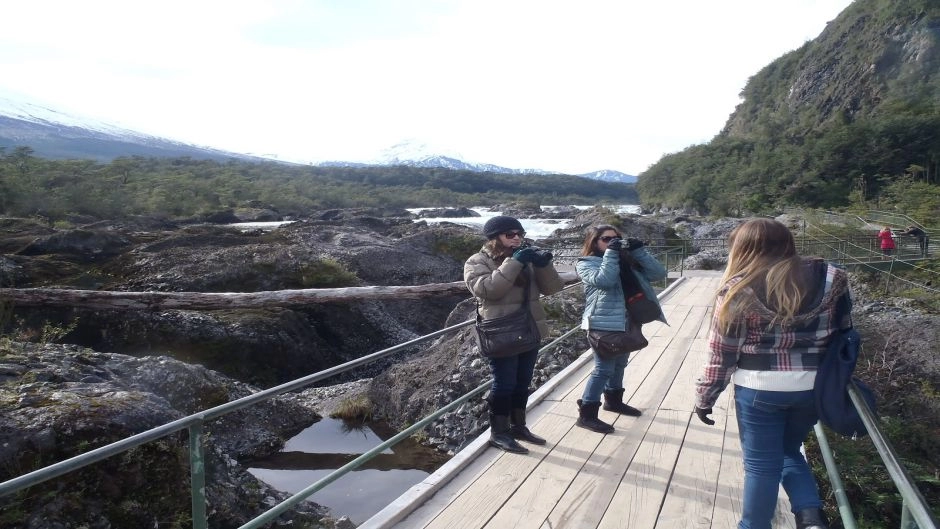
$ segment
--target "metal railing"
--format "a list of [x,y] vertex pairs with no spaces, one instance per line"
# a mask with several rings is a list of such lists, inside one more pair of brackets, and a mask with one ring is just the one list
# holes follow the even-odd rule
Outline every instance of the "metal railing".
[[[925,499],[904,467],[900,459],[890,443],[878,426],[878,420],[871,411],[853,383],[848,389],[848,393],[854,406],[858,411],[873,443],[902,499],[901,529],[938,529],[938,522]],[[846,495],[844,486],[824,429],[818,422],[814,428],[825,465],[845,529],[855,529],[857,525]]]
[[[206,422],[291,391],[302,389],[315,383],[386,357],[432,339],[473,324],[475,319],[462,322],[333,367],[176,420],[65,460],[0,483],[0,497],[17,492],[74,471],[147,443],[166,437],[184,429],[188,430],[190,462],[190,484],[192,500],[192,525],[194,529],[206,529],[208,525],[205,487],[206,479],[203,431]],[[244,529],[260,527],[312,494],[380,453],[386,448],[403,440],[447,411],[457,406],[456,402],[448,405],[433,416],[428,417],[340,468],[243,526]],[[489,381],[457,400],[461,403],[486,390],[493,382]],[[542,348],[540,352],[555,347],[563,339],[579,329],[575,327]],[[580,281],[565,286],[561,292],[580,285]]]

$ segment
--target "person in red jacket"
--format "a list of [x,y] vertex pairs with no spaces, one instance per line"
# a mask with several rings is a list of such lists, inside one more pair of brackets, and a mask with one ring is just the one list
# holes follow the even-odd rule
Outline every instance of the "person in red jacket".
[[891,255],[896,247],[893,237],[893,234],[889,227],[885,226],[878,234],[878,238],[880,239],[880,247],[884,255],[889,256]]

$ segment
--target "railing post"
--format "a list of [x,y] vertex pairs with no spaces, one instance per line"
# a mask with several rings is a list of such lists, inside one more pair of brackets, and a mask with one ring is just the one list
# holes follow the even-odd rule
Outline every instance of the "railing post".
[[856,529],[856,523],[846,491],[826,435],[820,423],[818,421],[813,428],[817,439],[827,473],[829,478],[839,511],[844,529]]
[[192,529],[207,529],[206,499],[205,486],[205,461],[202,441],[203,425],[201,421],[188,427],[189,437],[189,447],[191,478],[192,512]]
[[901,521],[900,528],[903,529],[918,529],[916,523],[913,519],[911,515],[910,511],[907,507],[907,503],[902,499]]
[[887,295],[889,288],[890,280],[893,273],[893,269],[896,259],[892,259],[889,265],[888,273],[885,277],[885,285],[884,294]]

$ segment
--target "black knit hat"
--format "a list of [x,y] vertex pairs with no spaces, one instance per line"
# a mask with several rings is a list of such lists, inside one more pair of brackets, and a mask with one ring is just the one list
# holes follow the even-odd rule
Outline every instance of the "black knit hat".
[[508,216],[497,216],[489,219],[483,226],[483,234],[489,239],[495,239],[499,234],[508,232],[512,230],[525,231],[520,222],[515,218]]

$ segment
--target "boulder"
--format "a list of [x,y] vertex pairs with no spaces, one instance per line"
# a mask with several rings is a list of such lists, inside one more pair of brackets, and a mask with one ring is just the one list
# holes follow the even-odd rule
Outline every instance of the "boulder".
[[[204,368],[163,357],[136,358],[124,355],[102,353],[75,346],[7,342],[0,346],[0,478],[1,482],[170,422],[188,414],[252,394],[257,390]],[[0,498],[0,510],[19,513],[19,522],[4,516],[5,527],[43,528],[54,527],[153,527],[190,511],[188,440],[184,430],[30,488],[29,493]],[[319,418],[310,405],[288,394],[206,423],[206,451],[207,487],[210,527],[240,526],[259,514],[267,498],[285,499],[286,495],[255,479],[237,459],[267,455],[279,450],[286,440]],[[294,518],[318,524],[327,512],[316,504],[304,503]]]

